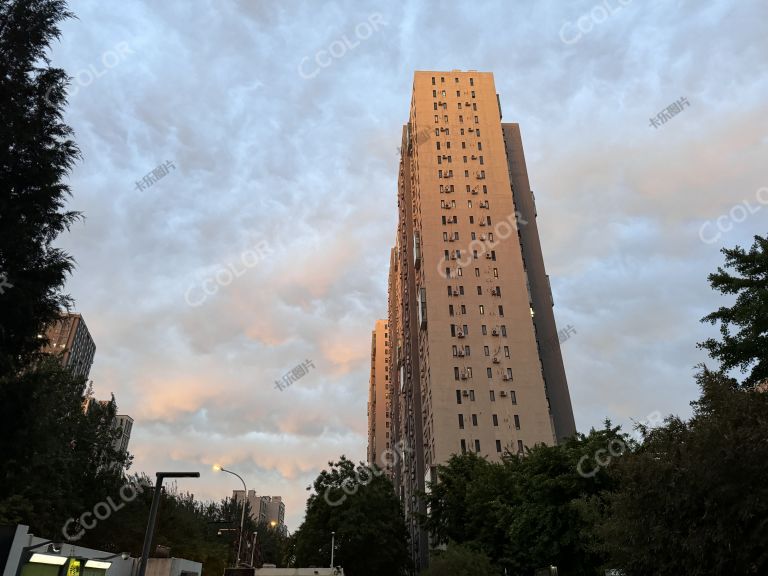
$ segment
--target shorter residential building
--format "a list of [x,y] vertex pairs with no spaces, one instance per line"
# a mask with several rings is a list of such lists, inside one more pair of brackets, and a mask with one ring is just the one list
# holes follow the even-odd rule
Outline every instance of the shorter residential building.
[[87,378],[92,366],[96,349],[95,344],[81,315],[73,313],[63,313],[60,318],[48,327],[45,334],[47,345],[43,348],[43,352],[59,357],[62,366],[70,369],[75,375]]
[[113,422],[113,428],[120,429],[120,436],[114,440],[113,446],[116,450],[122,453],[127,452],[132,430],[134,420],[129,415],[117,415]]
[[[285,532],[285,506],[281,496],[258,496],[255,490],[249,490],[247,497],[249,508],[249,513],[252,520],[257,523],[265,523],[269,524],[274,528]],[[233,499],[239,503],[243,501],[244,495],[244,490],[233,490]]]

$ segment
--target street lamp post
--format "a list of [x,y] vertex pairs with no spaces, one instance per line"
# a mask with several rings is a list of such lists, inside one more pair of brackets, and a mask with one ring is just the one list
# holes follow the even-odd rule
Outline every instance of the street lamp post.
[[331,566],[329,567],[333,568],[334,566],[335,536],[335,531],[333,531],[332,534],[332,539],[331,560]]
[[165,478],[187,478],[189,477],[200,478],[200,472],[156,472],[156,480],[147,528],[145,534],[145,538],[137,576],[145,576],[147,562],[154,532],[160,497],[162,490],[162,483]]
[[217,471],[225,472],[235,476],[242,482],[244,490],[244,497],[241,515],[240,530],[240,534],[238,542],[238,548],[236,562],[236,567],[240,562],[240,557],[244,526],[244,518],[247,499],[247,489],[246,484],[242,477],[232,471],[225,469],[219,465],[214,465],[212,470]]

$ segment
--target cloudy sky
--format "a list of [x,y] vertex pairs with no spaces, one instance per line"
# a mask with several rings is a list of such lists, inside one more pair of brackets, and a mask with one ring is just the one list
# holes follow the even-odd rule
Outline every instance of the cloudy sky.
[[[407,117],[413,70],[473,69],[494,72],[505,120],[520,123],[538,209],[546,265],[552,280],[558,325],[577,331],[562,347],[578,428],[584,432],[607,417],[625,425],[657,411],[687,415],[697,394],[692,368],[706,358],[694,345],[715,330],[697,321],[725,301],[710,291],[705,278],[721,262],[720,247],[750,243],[752,234],[768,232],[768,133],[767,4],[759,0],[726,2],[605,0],[526,2],[299,2],[292,0],[127,1],[114,6],[99,0],[71,0],[77,19],[66,23],[51,58],[74,77],[67,116],[84,156],[72,174],[73,207],[88,217],[60,241],[79,264],[68,286],[98,346],[92,377],[99,398],[115,393],[121,411],[136,419],[131,445],[135,471],[200,470],[202,477],[181,484],[202,498],[221,498],[238,486],[237,479],[209,471],[216,461],[240,473],[258,493],[284,495],[291,531],[302,521],[307,487],[326,462],[343,454],[361,460],[365,455],[370,333],[376,319],[385,315],[387,265],[396,222],[396,149]],[[280,392],[273,383],[306,360],[312,363],[304,377]],[[654,127],[650,120],[683,97],[682,111]],[[151,184],[144,177],[168,161],[169,173]]]

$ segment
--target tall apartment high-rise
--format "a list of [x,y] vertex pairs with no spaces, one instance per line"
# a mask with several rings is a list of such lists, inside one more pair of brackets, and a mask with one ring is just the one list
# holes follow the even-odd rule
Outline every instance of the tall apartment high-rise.
[[371,355],[371,369],[369,385],[368,420],[368,449],[367,458],[369,463],[378,465],[391,479],[393,459],[389,456],[391,429],[391,392],[389,388],[389,378],[388,367],[390,354],[388,324],[387,320],[377,320],[372,334]]
[[68,368],[76,375],[87,378],[93,363],[96,346],[81,315],[73,313],[64,313],[46,329],[46,337],[49,343],[43,348],[43,352],[59,357],[62,365]]
[[552,444],[576,432],[552,308],[554,304],[539,244],[534,197],[529,185],[518,124],[502,124],[500,104],[491,72],[415,72],[409,120],[403,129],[398,185],[398,228],[390,263],[388,324],[390,348],[391,444],[401,448],[392,474],[409,523],[413,556],[418,565],[426,565],[429,541],[417,518],[427,511],[419,495],[435,477],[435,468],[453,454],[472,451],[495,461],[507,450],[517,454],[538,443]]

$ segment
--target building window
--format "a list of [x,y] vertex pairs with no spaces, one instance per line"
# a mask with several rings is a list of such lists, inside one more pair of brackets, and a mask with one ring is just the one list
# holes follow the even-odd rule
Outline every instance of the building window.
[[498,453],[502,452],[501,441],[497,439],[496,442],[496,450]]
[[505,337],[507,336],[506,325],[502,325],[501,328],[501,334],[504,338]]
[[435,77],[433,77],[431,78],[432,82],[432,85],[435,85]]
[[461,390],[456,390],[456,395],[457,403],[458,405],[462,404]]
[[513,390],[514,391],[510,391],[510,396],[512,404],[517,404],[516,396],[516,392]]
[[472,424],[473,426],[477,426],[477,416],[476,414],[472,414],[471,416],[472,420]]
[[475,276],[478,277],[480,276],[480,273],[479,268],[475,268]]
[[494,268],[493,271],[493,273],[494,277],[498,278],[498,268]]
[[495,391],[493,390],[491,390],[489,391],[490,395],[490,401],[494,402],[495,400]]
[[458,367],[454,367],[454,376],[457,381],[460,379],[459,373],[459,369]]
[[484,315],[484,305],[480,304],[482,305],[479,305],[479,313],[480,315]]
[[489,348],[488,346],[484,346],[484,354],[487,358],[489,355]]
[[[469,392],[470,396],[470,401],[475,401],[475,397],[474,390],[470,390]],[[471,368],[466,369],[468,370],[469,377],[471,377]]]
[[487,377],[490,379],[492,379],[492,368],[489,367],[485,370],[487,370]]
[[487,335],[487,327],[486,325],[482,325],[481,328],[482,335]]
[[[474,86],[474,81],[472,77],[470,77],[470,86]],[[473,93],[474,95],[474,92]]]
[[519,415],[514,415],[514,422],[515,428],[516,430],[520,430],[520,422]]
[[509,348],[508,346],[504,346],[504,354],[506,358],[508,358],[510,357],[510,353]]
[[481,286],[477,286],[477,293],[478,295],[482,295],[482,288]]
[[449,306],[449,314],[450,316],[454,316],[454,308],[452,304],[450,305]]
[[495,414],[493,414],[492,417],[493,426],[496,427],[498,427],[498,416]]
[[453,324],[451,324],[450,327],[451,332],[451,336],[454,337],[456,336],[456,326]]
[[524,448],[522,440],[518,440],[517,442],[518,448],[518,452],[519,454],[523,454],[524,452]]
[[500,305],[499,304],[498,309],[499,316],[503,317],[504,316],[503,307],[504,306]]
[[459,429],[464,429],[464,419],[463,414],[459,414],[458,417]]
[[479,439],[477,439],[474,441],[475,445],[475,450],[478,454],[480,451],[480,443]]
[[513,379],[512,370],[511,368],[507,368],[506,370],[508,379],[511,380]]
[[461,450],[462,454],[466,453],[466,441],[463,439],[461,439]]
[[484,158],[481,154],[479,157],[479,161],[480,165],[484,165]]
[[453,355],[454,357],[458,356],[458,349],[457,345],[453,345],[452,348]]

